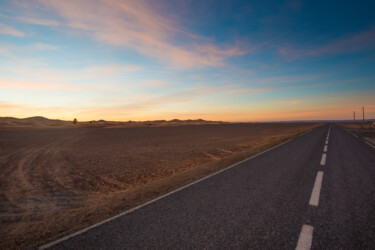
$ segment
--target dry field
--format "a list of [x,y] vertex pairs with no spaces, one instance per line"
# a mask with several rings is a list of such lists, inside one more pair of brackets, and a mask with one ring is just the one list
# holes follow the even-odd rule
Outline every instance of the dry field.
[[89,224],[140,203],[253,155],[319,125],[320,124],[285,124],[239,124],[191,125],[168,127],[99,128],[44,129],[32,130],[0,130],[0,248],[14,248],[25,247],[56,236],[61,233]]

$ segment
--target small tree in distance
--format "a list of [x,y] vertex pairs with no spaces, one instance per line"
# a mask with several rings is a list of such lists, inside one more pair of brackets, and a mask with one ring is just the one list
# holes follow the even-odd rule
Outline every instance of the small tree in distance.
[[78,119],[74,118],[73,123],[75,126],[77,124],[77,120]]

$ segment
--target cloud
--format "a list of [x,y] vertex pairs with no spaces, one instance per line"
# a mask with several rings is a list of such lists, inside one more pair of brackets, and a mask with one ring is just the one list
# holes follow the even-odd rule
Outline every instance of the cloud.
[[36,50],[53,50],[57,49],[57,47],[52,45],[39,42],[35,43],[27,47],[27,49]]
[[54,84],[42,83],[33,82],[33,81],[16,80],[8,78],[0,78],[0,88],[13,89],[26,89],[45,90],[61,90],[61,87],[58,86]]
[[371,29],[343,38],[334,41],[325,45],[317,46],[304,49],[296,49],[289,46],[286,46],[279,48],[278,52],[286,58],[293,60],[303,57],[319,56],[337,54],[344,54],[357,52],[375,48],[375,28],[371,28]]
[[239,85],[233,84],[231,85],[200,87],[192,88],[168,94],[160,95],[143,95],[130,98],[118,98],[106,101],[108,103],[112,103],[116,107],[120,107],[124,110],[141,111],[146,111],[159,108],[160,107],[168,107],[172,109],[178,105],[185,104],[191,106],[198,103],[200,107],[202,103],[206,106],[210,103],[206,101],[210,96],[219,95],[226,97],[235,97],[263,93],[273,91],[282,88],[242,88]]
[[252,84],[263,85],[279,84],[284,83],[294,83],[310,81],[314,80],[322,76],[321,74],[302,74],[298,75],[288,75],[272,77],[264,78],[260,78],[251,80],[248,82]]
[[[0,72],[11,74],[12,77],[0,77],[0,88],[23,89],[55,90],[70,90],[93,89],[113,89],[115,87],[107,84],[98,86],[92,82],[95,81],[99,78],[105,78],[108,80],[112,80],[124,73],[134,72],[140,68],[136,65],[124,64],[112,64],[110,65],[94,65],[85,68],[65,70],[60,70],[52,69],[46,66],[30,68],[21,66],[15,67],[7,66],[1,67]],[[90,85],[78,83],[77,82],[90,80]]]
[[53,50],[57,49],[57,47],[49,44],[41,43],[39,42],[28,45],[21,46],[7,43],[4,43],[0,42],[0,56],[4,56],[12,62],[18,65],[39,66],[45,66],[46,64],[44,58],[39,58],[35,57],[31,58],[25,58],[25,54],[29,54],[30,51]]
[[0,53],[2,52],[4,53],[1,54],[10,56],[16,53],[22,53],[27,52],[31,50],[52,50],[57,49],[57,47],[49,44],[38,42],[27,45],[23,45],[23,46],[6,43],[0,43]]
[[22,37],[26,35],[22,32],[16,29],[4,24],[0,23],[0,34],[4,34],[20,37]]
[[95,75],[95,77],[106,77],[115,75],[127,72],[132,72],[137,71],[141,68],[140,67],[135,65],[128,65],[125,64],[121,65],[97,65],[88,67],[84,69],[83,68],[83,73],[86,74]]
[[281,104],[294,105],[301,104],[302,102],[302,100],[273,100],[272,102],[274,103]]
[[24,80],[8,78],[4,77],[0,77],[0,89],[11,89],[34,90],[63,90],[67,91],[90,90],[94,89],[105,90],[111,90],[114,88],[110,86],[99,86],[87,85],[71,83],[63,83],[48,81],[49,82],[44,81],[40,81]]
[[26,1],[21,1],[21,6],[28,8],[31,11],[36,8],[40,8],[49,11],[53,11],[64,20],[64,25],[77,30],[89,36],[98,41],[112,45],[135,50],[144,55],[155,58],[174,68],[194,68],[222,66],[228,57],[243,55],[248,52],[237,45],[222,47],[212,44],[208,39],[200,37],[187,31],[179,25],[179,21],[162,13],[161,8],[157,6],[157,2],[144,0],[130,1],[109,0],[105,1],[96,0],[90,1],[86,0],[69,2],[53,0],[49,1],[40,1],[36,0],[33,5]]
[[39,25],[50,26],[58,26],[59,24],[60,23],[54,20],[43,19],[39,18],[25,17],[17,17],[17,19],[21,21],[26,23]]
[[164,80],[159,80],[153,79],[155,80],[148,80],[144,81],[142,85],[146,87],[164,87],[173,85],[175,84]]

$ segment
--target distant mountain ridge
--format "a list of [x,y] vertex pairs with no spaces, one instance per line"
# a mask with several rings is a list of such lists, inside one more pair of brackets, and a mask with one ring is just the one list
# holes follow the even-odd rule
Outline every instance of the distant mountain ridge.
[[109,128],[122,127],[135,127],[168,126],[191,125],[216,124],[221,124],[226,122],[216,121],[206,121],[202,119],[190,120],[183,120],[175,119],[167,121],[166,120],[144,121],[130,121],[126,122],[108,121],[103,120],[78,122],[78,125],[73,124],[73,121],[67,121],[55,119],[50,119],[40,116],[33,116],[35,117],[24,118],[4,117],[0,117],[0,129],[32,129],[55,128],[63,128],[86,127],[105,127]]
[[74,125],[70,126],[71,122],[54,119],[50,119],[40,116],[36,116],[34,117],[24,118],[4,117],[0,117],[0,128],[5,129],[9,129],[30,128],[42,128],[71,127]]
[[[73,120],[71,121],[67,121],[56,119],[49,119],[45,117],[41,116],[35,116],[33,117],[24,118],[4,117],[0,117],[0,129],[28,129],[63,128],[86,127],[99,127],[110,128],[133,127],[154,127],[173,126],[194,125],[217,124],[224,124],[229,122],[215,121],[207,121],[202,119],[198,119],[192,120],[193,119],[183,120],[178,119],[166,120],[140,121],[127,121],[127,122],[99,120],[95,121],[86,121],[80,122],[79,120],[77,125],[73,124]],[[311,123],[334,122],[353,122],[353,120],[298,120],[294,121],[272,121],[254,122],[257,123]],[[375,119],[369,119],[365,120],[374,122]],[[358,123],[362,122],[362,120],[355,121]]]

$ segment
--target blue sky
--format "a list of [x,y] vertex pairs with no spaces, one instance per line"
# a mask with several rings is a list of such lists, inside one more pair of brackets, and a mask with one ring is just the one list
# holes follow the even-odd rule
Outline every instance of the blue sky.
[[40,115],[51,118],[87,120],[105,119],[110,120],[197,119],[241,121],[308,120],[321,119],[351,119],[353,111],[360,113],[361,107],[365,105],[367,118],[375,118],[375,2],[371,1],[157,1],[123,1],[119,0],[99,1],[56,1],[19,0],[1,2],[0,9],[0,105],[1,116],[26,117]]

